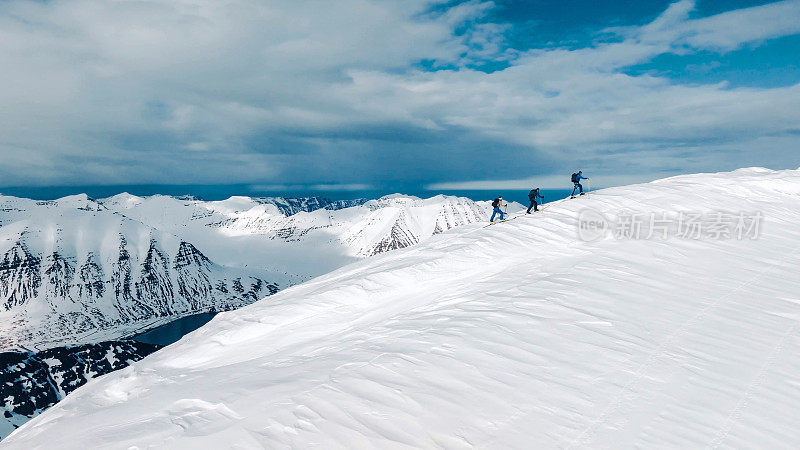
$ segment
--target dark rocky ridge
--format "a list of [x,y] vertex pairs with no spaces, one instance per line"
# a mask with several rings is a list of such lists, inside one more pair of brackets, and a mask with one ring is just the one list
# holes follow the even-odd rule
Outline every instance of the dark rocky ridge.
[[[46,336],[50,341],[93,330],[113,329],[116,325],[158,318],[175,318],[202,312],[233,309],[253,302],[278,290],[277,285],[255,277],[231,276],[213,263],[190,243],[181,242],[173,258],[169,258],[156,241],[152,241],[145,257],[140,262],[132,257],[126,237],[120,236],[116,259],[103,265],[95,254],[89,253],[82,258],[67,258],[56,252],[44,256],[35,254],[20,240],[0,257],[0,305],[3,310],[24,312],[26,305],[33,301],[44,301],[50,310],[50,325],[44,329],[28,329],[16,326],[14,332],[18,340],[36,339],[37,335]],[[76,268],[76,259],[85,261]]]
[[160,348],[161,346],[128,340],[123,340],[69,347],[53,348],[39,352],[8,352],[0,353],[0,398],[4,404],[0,408],[4,417],[0,423],[0,439],[30,419],[61,400],[66,395],[83,385],[91,379],[123,368]]
[[41,281],[40,269],[41,265],[41,259],[31,254],[21,242],[17,242],[14,246],[5,253],[0,261],[0,296],[3,300],[2,305],[5,310],[24,303],[29,299],[37,296]]
[[286,216],[290,216],[300,212],[311,212],[320,209],[337,210],[360,205],[367,203],[368,199],[337,200],[335,201],[324,197],[259,197],[252,199],[262,204],[271,204],[277,207],[281,213]]

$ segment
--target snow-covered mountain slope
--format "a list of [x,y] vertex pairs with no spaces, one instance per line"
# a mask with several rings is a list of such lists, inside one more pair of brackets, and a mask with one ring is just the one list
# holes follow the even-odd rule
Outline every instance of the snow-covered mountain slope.
[[[489,208],[465,198],[438,195],[428,199],[399,195],[386,196],[376,200],[335,202],[324,199],[301,199],[232,197],[227,200],[210,202],[164,196],[138,197],[126,193],[100,201],[104,206],[161,230],[187,235],[208,256],[224,265],[254,268],[276,274],[287,275],[298,281],[323,274],[356,260],[390,250],[407,247],[437,234],[459,226],[488,220]],[[513,204],[512,210],[522,206]]]
[[118,370],[157,350],[160,346],[133,341],[113,341],[70,347],[53,348],[36,353],[30,352],[0,352],[0,396],[3,400],[3,416],[0,420],[0,437],[5,437],[18,427],[59,401],[66,395],[84,384],[90,379]]
[[210,260],[190,242],[171,233],[155,229],[110,210],[84,195],[43,202],[0,195],[0,349],[6,351],[18,349],[39,349],[116,339],[179,317],[205,311],[233,309],[252,302],[277,290],[276,285],[247,271],[223,267]]
[[[312,276],[357,258],[412,245],[433,234],[482,219],[485,212],[467,199],[440,197],[425,200],[397,195],[376,200],[333,201],[321,198],[262,198],[234,197],[220,202],[204,202],[188,197],[157,196],[144,198],[121,194],[99,202],[82,195],[46,202],[0,196],[0,350],[36,349],[51,352],[70,352],[66,346],[118,339],[195,313],[237,308],[278,290],[276,282],[284,286],[297,282],[299,275],[279,270],[283,261],[289,259],[305,269],[301,276]],[[14,390],[14,395],[4,395],[7,426],[0,425],[0,437],[60,399],[47,377],[37,383],[26,381],[22,389],[14,383],[4,388]],[[46,372],[28,373],[26,365],[8,363],[4,370],[8,379],[33,380]],[[88,372],[69,385],[73,390],[92,376]],[[36,358],[28,353],[7,352],[3,355],[24,355],[27,362]],[[207,247],[215,256],[209,259],[204,252]],[[225,267],[216,264],[216,257],[222,258]]]
[[[800,403],[800,255],[800,172],[745,169],[736,172],[675,177],[646,184],[602,190],[580,199],[555,202],[542,212],[488,227],[469,225],[433,237],[416,246],[366,259],[241,309],[222,314],[182,340],[121,371],[93,380],[14,433],[1,444],[8,449],[43,449],[57,442],[65,448],[411,448],[673,447],[794,448],[800,446],[800,430],[796,425],[796,405]],[[624,224],[631,213],[678,214],[761,213],[759,233],[721,240],[711,235],[642,239],[604,237],[587,243],[576,238],[577,217],[588,207],[602,212],[614,224]]]

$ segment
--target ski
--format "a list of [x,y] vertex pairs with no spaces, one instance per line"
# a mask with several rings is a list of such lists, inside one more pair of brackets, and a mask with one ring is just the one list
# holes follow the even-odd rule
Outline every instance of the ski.
[[490,222],[482,228],[484,228],[501,223],[510,221],[522,216],[518,215],[516,216],[514,216],[507,219],[499,220],[492,222]]
[[510,219],[503,219],[505,220],[500,220],[492,222],[489,222],[489,224],[483,227],[485,228],[489,226],[498,224],[504,222],[508,221],[506,220],[512,220]]

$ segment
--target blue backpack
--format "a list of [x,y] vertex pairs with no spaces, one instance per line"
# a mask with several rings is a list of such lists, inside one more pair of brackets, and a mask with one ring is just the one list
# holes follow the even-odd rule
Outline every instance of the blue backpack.
[[578,173],[573,173],[571,177],[571,181],[574,183],[578,183],[579,181],[578,177]]

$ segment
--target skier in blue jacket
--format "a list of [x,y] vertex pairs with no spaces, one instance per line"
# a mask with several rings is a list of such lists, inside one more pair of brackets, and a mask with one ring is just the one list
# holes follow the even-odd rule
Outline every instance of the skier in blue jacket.
[[577,173],[572,173],[571,180],[574,184],[573,190],[570,198],[575,198],[575,190],[579,188],[580,195],[584,195],[583,188],[580,181],[584,179],[589,180],[590,178],[582,176],[582,171],[579,170]]
[[501,209],[502,206],[506,206],[508,205],[503,203],[502,196],[497,197],[492,203],[493,209],[493,213],[491,217],[490,222],[494,222],[495,217],[498,213],[500,216],[500,221],[504,221],[504,213]]

